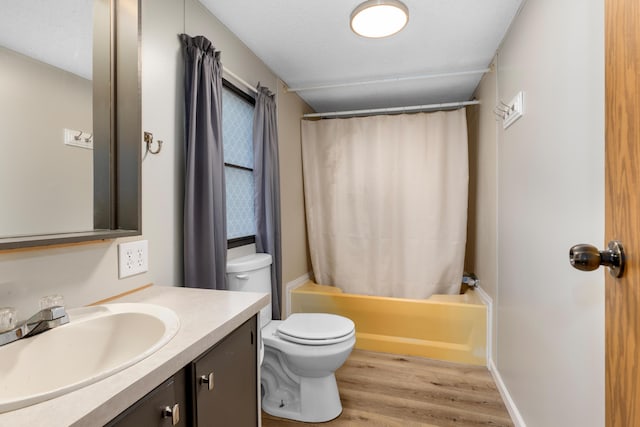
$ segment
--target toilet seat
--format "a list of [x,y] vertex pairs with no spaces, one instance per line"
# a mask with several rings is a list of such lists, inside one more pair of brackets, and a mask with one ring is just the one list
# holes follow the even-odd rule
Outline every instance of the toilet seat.
[[355,330],[350,333],[344,336],[335,338],[325,339],[307,339],[289,336],[278,331],[278,336],[282,339],[294,343],[306,345],[319,346],[329,345],[343,342],[349,339],[355,335]]
[[350,319],[336,315],[324,313],[296,313],[291,315],[277,327],[276,334],[282,339],[290,342],[307,345],[327,345],[339,343],[347,340],[354,336],[355,332],[355,325]]

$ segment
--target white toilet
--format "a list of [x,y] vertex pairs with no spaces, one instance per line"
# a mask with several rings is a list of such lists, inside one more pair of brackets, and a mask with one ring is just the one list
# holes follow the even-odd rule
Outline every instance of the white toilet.
[[[355,344],[355,326],[351,320],[338,315],[319,313],[296,313],[291,315],[284,321],[271,321],[271,304],[261,310],[259,324],[262,336],[261,363],[262,407],[270,415],[306,422],[324,422],[335,418],[343,412],[334,373],[346,360]],[[271,254],[254,254],[228,261],[227,270],[229,289],[237,291],[271,292],[270,268],[272,261]]]

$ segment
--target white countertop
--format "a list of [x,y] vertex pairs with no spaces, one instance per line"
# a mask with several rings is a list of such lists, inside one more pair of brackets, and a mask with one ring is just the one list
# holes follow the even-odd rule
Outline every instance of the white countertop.
[[118,299],[112,302],[137,302],[155,304],[172,309],[180,319],[180,329],[172,340],[151,356],[116,374],[83,388],[47,401],[0,415],[0,426],[48,426],[102,426],[200,355],[254,315],[269,302],[269,294],[259,293],[220,291],[172,287],[153,286]]

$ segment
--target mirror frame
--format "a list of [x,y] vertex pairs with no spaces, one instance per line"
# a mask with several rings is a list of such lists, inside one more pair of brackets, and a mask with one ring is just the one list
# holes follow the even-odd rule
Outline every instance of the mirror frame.
[[43,246],[112,239],[141,234],[141,89],[140,76],[141,72],[140,57],[140,0],[94,0],[93,83],[94,180],[94,230],[82,232],[0,237],[0,250]]

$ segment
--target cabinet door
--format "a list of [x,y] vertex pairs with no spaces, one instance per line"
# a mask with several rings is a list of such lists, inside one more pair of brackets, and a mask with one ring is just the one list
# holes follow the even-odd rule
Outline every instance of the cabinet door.
[[178,426],[185,427],[189,425],[186,418],[189,414],[186,405],[186,395],[185,372],[183,369],[167,380],[119,415],[106,425],[109,427],[151,427],[158,426],[163,427]]
[[207,352],[193,362],[192,369],[194,383],[196,424],[200,427],[208,427],[217,426],[252,427],[258,425],[257,401],[257,323],[255,315]]

